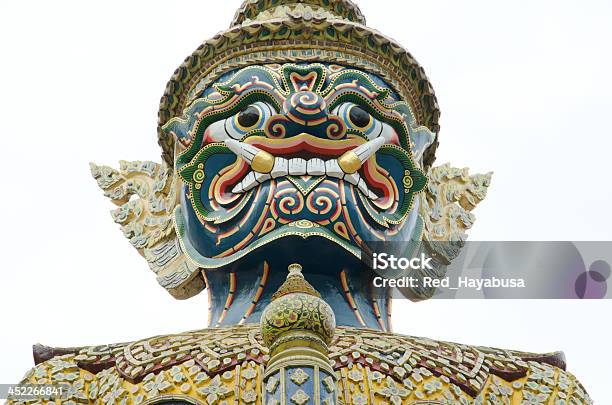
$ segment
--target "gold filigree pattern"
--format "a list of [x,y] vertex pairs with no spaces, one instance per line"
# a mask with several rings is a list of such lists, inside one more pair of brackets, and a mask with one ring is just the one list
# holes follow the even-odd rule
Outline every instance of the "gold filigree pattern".
[[[271,52],[281,51],[283,55],[277,62],[293,62],[318,60],[339,63],[338,56],[349,66],[361,66],[366,61],[379,66],[380,73],[413,108],[419,125],[425,125],[437,134],[438,130],[439,109],[433,90],[423,70],[412,56],[396,42],[363,25],[340,19],[328,19],[323,15],[313,17],[312,12],[291,14],[283,18],[234,26],[202,44],[176,71],[170,80],[160,103],[159,115],[159,142],[162,147],[164,160],[169,163],[173,162],[174,150],[174,139],[164,135],[161,127],[169,120],[181,114],[198,88],[205,87],[225,72],[235,69],[249,59],[249,55],[264,51],[263,60],[272,61]],[[424,157],[425,165],[430,166],[435,154],[436,142],[429,148]],[[320,58],[317,54],[322,51],[329,53],[329,57]],[[236,63],[224,64],[233,58]],[[298,55],[304,51],[303,59]]]
[[[330,348],[330,358],[339,377],[337,389],[342,404],[407,404],[420,401],[437,401],[442,404],[592,404],[591,400],[575,377],[550,363],[563,363],[558,354],[544,355],[470,346],[362,329],[338,327]],[[257,325],[247,325],[240,327],[217,328],[166,336],[160,336],[132,343],[74,349],[72,353],[56,356],[40,363],[27,373],[22,382],[34,384],[65,383],[70,387],[67,398],[62,403],[128,404],[163,398],[188,398],[198,404],[245,403],[258,403],[262,391],[263,365],[267,359]],[[265,389],[271,393],[278,389],[278,380],[270,378]],[[8,401],[9,404],[33,404],[37,401]],[[126,371],[141,368],[136,374]]]

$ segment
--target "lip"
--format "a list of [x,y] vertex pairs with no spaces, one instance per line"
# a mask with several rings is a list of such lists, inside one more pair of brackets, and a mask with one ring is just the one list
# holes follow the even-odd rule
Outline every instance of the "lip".
[[274,156],[291,157],[296,154],[310,153],[317,157],[339,157],[344,153],[366,142],[363,138],[356,137],[340,140],[332,140],[319,138],[303,132],[302,134],[288,138],[271,138],[256,136],[246,138],[243,142],[248,143],[274,155]]

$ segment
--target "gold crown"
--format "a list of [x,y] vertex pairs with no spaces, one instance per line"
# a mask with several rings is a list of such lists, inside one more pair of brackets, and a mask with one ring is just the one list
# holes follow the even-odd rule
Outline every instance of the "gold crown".
[[[436,134],[439,129],[438,120],[440,115],[436,97],[423,69],[412,56],[401,45],[377,31],[365,26],[365,19],[357,6],[348,0],[245,0],[236,14],[229,29],[219,33],[199,46],[174,73],[167,85],[161,100],[158,115],[158,140],[163,152],[162,156],[170,167],[174,162],[174,137],[164,133],[162,127],[170,119],[181,115],[186,107],[206,88],[225,73],[254,64],[269,63],[324,62],[356,67],[380,76],[410,105],[418,125],[425,125]],[[424,154],[425,167],[432,165],[437,141]]]

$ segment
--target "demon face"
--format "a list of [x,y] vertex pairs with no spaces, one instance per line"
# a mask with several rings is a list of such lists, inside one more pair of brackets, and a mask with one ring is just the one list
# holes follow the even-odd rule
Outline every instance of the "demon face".
[[417,126],[409,105],[398,97],[379,77],[353,68],[315,63],[253,66],[228,73],[199,94],[182,116],[171,120],[164,127],[165,134],[177,138],[176,170],[184,182],[181,204],[175,211],[176,229],[189,256],[203,268],[221,267],[284,237],[322,238],[356,256],[372,241],[408,241],[420,238],[422,226],[418,212],[419,194],[427,181],[421,167],[423,151],[434,141],[434,134],[425,127]]

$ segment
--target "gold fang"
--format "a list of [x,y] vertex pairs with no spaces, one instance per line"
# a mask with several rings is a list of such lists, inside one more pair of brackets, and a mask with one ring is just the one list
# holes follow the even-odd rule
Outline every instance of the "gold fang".
[[352,151],[348,151],[338,158],[338,164],[343,171],[348,174],[354,173],[359,170],[362,164],[358,156]]
[[262,173],[270,173],[274,165],[275,157],[268,152],[261,150],[253,157],[251,164],[252,169],[257,172]]

